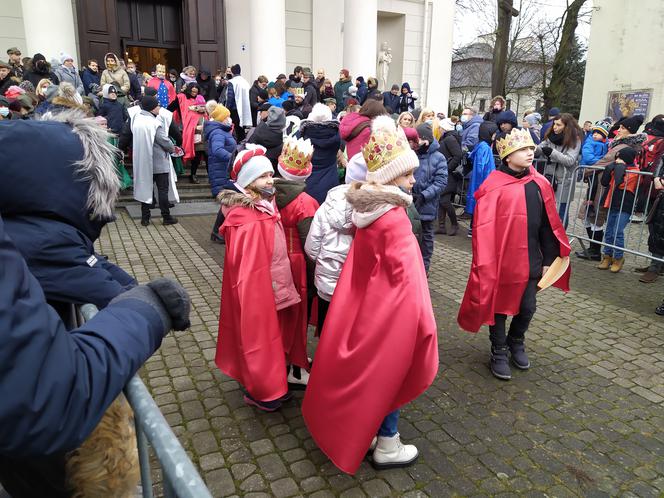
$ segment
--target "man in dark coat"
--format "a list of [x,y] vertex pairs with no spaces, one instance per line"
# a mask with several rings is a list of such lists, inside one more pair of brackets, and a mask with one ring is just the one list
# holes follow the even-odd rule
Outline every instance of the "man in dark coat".
[[399,108],[399,93],[400,89],[398,84],[393,84],[390,91],[388,93],[387,91],[383,93],[383,104],[388,111],[392,114],[398,114]]
[[92,92],[92,85],[96,84],[99,88],[101,75],[98,70],[98,62],[94,59],[89,59],[87,65],[83,71],[81,71],[81,79],[83,83],[85,96]]
[[137,73],[136,64],[130,60],[126,66],[126,71],[130,81],[130,85],[129,96],[134,100],[139,100],[142,96],[142,86],[140,77]]
[[4,217],[6,231],[27,262],[33,275],[38,279],[49,301],[75,304],[92,303],[101,308],[107,305],[115,296],[137,285],[135,280],[121,269],[94,251],[94,243],[107,223],[114,220],[113,208],[120,187],[115,168],[114,150],[107,141],[108,132],[83,116],[79,111],[63,111],[46,120],[32,121],[0,122],[0,163],[4,165],[0,172],[0,214]]
[[258,110],[259,106],[268,100],[268,95],[266,90],[268,82],[267,78],[264,76],[259,76],[254,82],[249,91],[249,98],[251,110],[252,122],[252,126],[256,128]]
[[305,94],[303,101],[303,106],[308,106],[312,108],[318,101],[318,97],[319,89],[316,85],[316,82],[312,73],[307,71],[304,75],[303,81]]
[[3,61],[0,61],[0,96],[4,96],[5,92],[9,89],[10,86],[19,84],[13,78],[11,66]]

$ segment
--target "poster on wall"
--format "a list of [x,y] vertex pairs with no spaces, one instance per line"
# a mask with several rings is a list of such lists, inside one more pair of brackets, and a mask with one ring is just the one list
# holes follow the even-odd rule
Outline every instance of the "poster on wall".
[[652,95],[652,89],[641,90],[619,91],[608,92],[607,110],[606,115],[612,118],[614,122],[624,117],[630,117],[634,115],[640,115],[647,116]]

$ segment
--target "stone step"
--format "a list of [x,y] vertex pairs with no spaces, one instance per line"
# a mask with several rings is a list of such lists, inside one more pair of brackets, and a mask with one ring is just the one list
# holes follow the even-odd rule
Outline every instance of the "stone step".
[[[205,188],[195,188],[181,189],[178,184],[178,192],[181,203],[192,202],[214,202],[209,187]],[[116,202],[116,206],[126,206],[130,204],[137,204],[139,203],[133,199],[133,191],[129,189],[123,191]]]

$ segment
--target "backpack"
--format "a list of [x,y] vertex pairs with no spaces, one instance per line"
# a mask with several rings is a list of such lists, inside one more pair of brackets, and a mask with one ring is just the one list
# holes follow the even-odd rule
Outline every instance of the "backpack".
[[[656,168],[664,154],[664,137],[650,136],[642,145],[635,160],[635,165],[637,165],[640,171],[646,172],[654,174]],[[653,177],[645,174],[641,179],[641,188],[644,194],[650,191],[650,198],[655,198],[658,192],[652,187]]]
[[249,130],[249,131],[241,142],[237,143],[236,147],[232,154],[230,158],[229,165],[229,178],[236,158],[238,153],[246,149],[246,145],[252,136],[256,129],[257,128],[253,128]]

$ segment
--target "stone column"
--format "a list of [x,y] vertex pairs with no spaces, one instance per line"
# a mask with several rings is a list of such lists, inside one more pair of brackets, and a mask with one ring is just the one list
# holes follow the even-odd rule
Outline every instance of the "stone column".
[[22,0],[21,3],[26,41],[26,51],[24,55],[32,57],[35,53],[42,53],[49,62],[51,58],[59,59],[60,53],[66,53],[74,57],[77,67],[84,67],[85,63],[79,60],[76,39],[76,29],[72,4],[72,0]]
[[455,8],[455,0],[432,0],[431,5],[431,23],[428,68],[426,106],[438,112],[448,113],[449,91],[450,86]]
[[377,44],[377,0],[344,0],[344,22],[343,45],[343,64],[351,73],[353,80],[358,76],[363,76],[366,81],[369,76],[376,76]]
[[[251,83],[258,75],[264,75],[270,80],[274,80],[279,73],[289,74],[286,67],[286,53],[285,0],[250,0],[250,44],[249,48],[251,63],[251,73],[243,71],[243,75]],[[231,19],[227,19],[227,23],[234,21]]]

